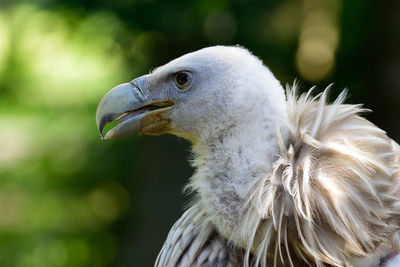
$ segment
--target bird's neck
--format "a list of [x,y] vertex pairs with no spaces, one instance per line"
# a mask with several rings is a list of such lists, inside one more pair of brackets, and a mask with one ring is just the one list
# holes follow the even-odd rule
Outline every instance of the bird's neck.
[[248,197],[251,190],[259,181],[263,177],[271,171],[272,165],[277,156],[278,150],[278,145],[276,133],[278,127],[283,137],[287,136],[287,132],[283,125],[284,116],[281,115],[266,119],[258,115],[249,119],[245,119],[239,124],[226,129],[217,136],[211,137],[194,145],[193,150],[195,155],[194,164],[196,171],[191,180],[188,187],[197,193],[212,222],[216,225],[219,231],[228,238],[241,219],[241,216],[248,202]]

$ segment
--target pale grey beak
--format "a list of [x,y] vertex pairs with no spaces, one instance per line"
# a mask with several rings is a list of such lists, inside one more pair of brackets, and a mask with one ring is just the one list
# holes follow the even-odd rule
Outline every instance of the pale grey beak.
[[[165,130],[167,124],[169,124],[169,119],[162,117],[162,111],[173,105],[174,103],[168,100],[155,101],[144,95],[142,89],[138,86],[143,84],[144,77],[141,77],[131,82],[119,85],[108,92],[102,99],[98,106],[96,113],[96,122],[101,138],[107,139],[111,139],[123,137],[136,133],[155,134],[162,134],[161,130]],[[118,125],[113,128],[103,137],[103,130],[106,124],[120,118]],[[154,115],[158,115],[156,120]]]

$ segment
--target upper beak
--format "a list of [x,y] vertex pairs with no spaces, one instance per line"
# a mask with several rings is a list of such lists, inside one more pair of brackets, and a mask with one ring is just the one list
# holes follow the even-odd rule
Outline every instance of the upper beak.
[[[110,90],[102,99],[98,106],[96,113],[96,122],[101,137],[107,139],[112,139],[127,136],[138,132],[150,134],[161,134],[169,124],[169,119],[162,116],[164,111],[173,105],[173,102],[168,100],[161,100],[157,101],[145,96],[142,90],[139,86],[143,83],[143,76],[131,82],[119,85]],[[113,128],[103,136],[103,130],[106,124],[120,118],[118,125]]]

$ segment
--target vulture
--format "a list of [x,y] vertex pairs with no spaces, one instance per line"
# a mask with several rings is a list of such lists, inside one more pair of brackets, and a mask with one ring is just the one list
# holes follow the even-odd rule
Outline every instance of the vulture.
[[[400,147],[379,128],[360,115],[367,111],[360,105],[344,104],[346,92],[341,93],[332,103],[328,99],[329,88],[313,97],[312,89],[304,94],[298,93],[297,85],[283,87],[261,60],[241,46],[212,46],[181,56],[147,74],[112,89],[103,97],[96,111],[96,122],[102,138],[113,139],[139,133],[149,135],[173,134],[186,139],[192,143],[194,173],[184,190],[194,196],[187,209],[171,229],[155,263],[156,267],[173,266],[255,266],[400,266],[400,200]],[[104,125],[119,119],[117,125],[103,135]]]

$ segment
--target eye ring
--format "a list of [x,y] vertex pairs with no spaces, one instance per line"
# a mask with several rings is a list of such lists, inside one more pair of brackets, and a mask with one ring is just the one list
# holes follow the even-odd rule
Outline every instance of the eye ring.
[[181,90],[185,90],[186,89],[191,85],[192,79],[192,75],[190,72],[184,71],[180,71],[175,74],[175,83],[177,87]]

